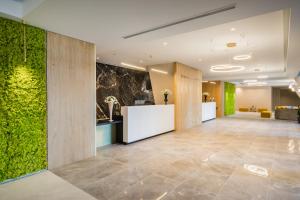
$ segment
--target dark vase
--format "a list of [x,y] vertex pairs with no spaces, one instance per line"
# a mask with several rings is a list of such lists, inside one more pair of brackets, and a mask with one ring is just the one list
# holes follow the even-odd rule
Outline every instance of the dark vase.
[[166,106],[168,102],[168,94],[164,94],[164,100]]
[[204,98],[204,102],[207,102],[207,96],[205,94]]

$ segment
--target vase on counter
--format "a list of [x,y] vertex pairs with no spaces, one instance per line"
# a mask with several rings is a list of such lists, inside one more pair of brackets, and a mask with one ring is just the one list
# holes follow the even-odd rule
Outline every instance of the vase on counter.
[[113,121],[112,118],[112,114],[113,110],[114,102],[108,102],[109,114],[109,121],[113,122],[111,121]]
[[171,90],[167,89],[165,89],[161,91],[164,96],[164,102],[166,106],[168,102],[168,95],[171,95],[172,94]]
[[105,98],[104,102],[108,104],[109,112],[109,121],[111,122],[113,121],[112,117],[113,109],[114,104],[118,104],[118,99],[117,101],[116,97],[112,96],[109,96]]
[[166,106],[168,102],[168,94],[164,94],[164,100]]
[[209,93],[207,92],[203,92],[203,94],[202,94],[204,98],[204,102],[207,102],[207,98],[209,95]]

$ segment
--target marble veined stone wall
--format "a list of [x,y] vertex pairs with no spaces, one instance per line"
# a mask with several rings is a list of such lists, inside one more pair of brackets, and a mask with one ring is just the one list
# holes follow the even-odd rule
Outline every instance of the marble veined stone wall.
[[108,105],[104,101],[107,96],[115,96],[118,100],[119,104],[115,106],[113,115],[120,115],[120,110],[121,106],[127,106],[134,105],[136,100],[145,100],[149,104],[154,104],[154,100],[153,96],[152,87],[149,74],[148,72],[135,70],[130,69],[111,65],[100,63],[96,63],[96,87],[97,109],[97,120],[101,120],[108,119],[109,117]]

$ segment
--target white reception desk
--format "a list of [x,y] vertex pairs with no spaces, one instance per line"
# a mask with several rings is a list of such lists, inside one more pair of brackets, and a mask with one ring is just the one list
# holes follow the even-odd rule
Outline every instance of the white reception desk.
[[202,121],[206,121],[208,120],[215,119],[216,117],[216,102],[203,102],[202,105]]
[[121,113],[123,116],[123,142],[128,143],[134,142],[140,140],[157,135],[164,133],[169,132],[174,130],[174,104],[168,105],[153,105],[131,106],[125,106],[121,108]]

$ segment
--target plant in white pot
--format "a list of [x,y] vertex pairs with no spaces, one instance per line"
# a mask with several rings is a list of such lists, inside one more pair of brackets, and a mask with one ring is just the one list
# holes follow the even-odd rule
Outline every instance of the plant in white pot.
[[112,116],[113,108],[114,104],[118,104],[118,101],[116,97],[112,96],[108,96],[106,97],[104,102],[108,104],[110,117],[109,121],[114,121],[112,120]]
[[168,95],[171,95],[172,94],[171,90],[167,89],[165,89],[161,91],[164,96],[164,101],[167,106],[168,100]]

